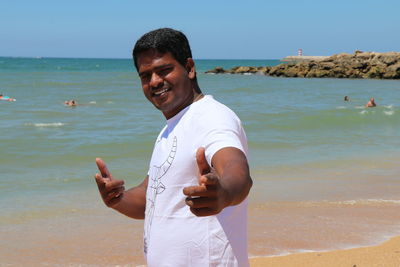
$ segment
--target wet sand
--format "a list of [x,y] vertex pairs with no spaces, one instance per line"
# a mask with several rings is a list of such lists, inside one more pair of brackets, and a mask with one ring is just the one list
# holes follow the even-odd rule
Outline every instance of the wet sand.
[[[357,248],[383,243],[391,237],[399,235],[400,205],[393,203],[369,203],[356,205],[345,203],[294,203],[251,203],[249,209],[249,254],[252,266],[400,266],[400,236],[378,247]],[[7,244],[0,252],[1,264],[8,266],[81,266],[85,265],[100,266],[139,266],[144,264],[142,245],[143,222],[129,219],[112,210],[105,208],[99,200],[92,211],[87,209],[63,210],[58,217],[50,220],[46,218],[38,219],[22,218],[0,232],[3,240],[7,240]],[[329,252],[300,253],[306,251],[333,251]],[[374,262],[378,265],[367,265],[362,262]],[[398,265],[390,265],[397,260]],[[345,250],[350,247],[357,249]]]
[[378,245],[400,234],[400,205],[395,202],[385,202],[381,200],[369,200],[364,202],[355,203],[351,202],[305,202],[283,203],[262,203],[250,206],[249,215],[249,257],[288,255],[304,252],[339,250]]
[[[377,176],[370,179],[363,178],[363,184],[358,180],[345,179],[331,183],[327,180],[288,180],[279,185],[273,180],[256,184],[249,201],[248,233],[248,248],[252,266],[400,266],[400,236],[400,211],[400,183],[397,177],[387,178]],[[4,216],[0,229],[0,235],[3,241],[0,253],[0,265],[11,266],[139,266],[145,264],[142,249],[143,222],[129,219],[106,207],[99,198],[97,191],[93,190],[85,194],[79,194],[68,199],[63,207],[48,206],[28,214],[24,213]],[[320,195],[333,197],[321,199]],[[392,237],[397,237],[387,243]],[[391,264],[397,261],[397,265]]]
[[350,249],[346,250],[338,250],[327,252],[302,253],[283,256],[256,258],[250,259],[251,267],[262,267],[266,266],[273,267],[282,267],[299,266],[318,267],[322,266],[327,267],[349,267],[366,266],[373,267],[375,266],[396,267],[400,266],[400,235],[378,246],[376,246]]

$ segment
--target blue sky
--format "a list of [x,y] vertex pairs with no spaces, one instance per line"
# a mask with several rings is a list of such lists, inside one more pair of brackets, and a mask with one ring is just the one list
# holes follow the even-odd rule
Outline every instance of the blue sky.
[[329,55],[344,52],[352,53],[357,50],[382,52],[399,51],[400,39],[400,0],[374,1],[367,0],[305,1],[276,0],[220,1],[216,0],[186,1],[171,0],[167,1],[103,0],[70,0],[66,1],[48,0],[0,0],[0,56],[112,58],[129,58],[135,41],[143,34],[152,29],[163,27],[171,27],[183,31],[190,41],[194,58],[209,59],[277,59],[290,55],[295,55],[298,48],[303,48],[303,55]]

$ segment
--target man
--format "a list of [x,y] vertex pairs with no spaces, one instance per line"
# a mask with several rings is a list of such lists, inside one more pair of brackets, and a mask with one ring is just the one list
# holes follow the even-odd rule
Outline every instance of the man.
[[376,107],[375,99],[374,98],[370,98],[369,102],[364,106],[366,107]]
[[101,173],[95,176],[100,193],[106,205],[130,217],[137,219],[145,219],[144,228],[144,251],[148,266],[248,266],[247,249],[247,196],[252,185],[247,159],[247,140],[239,119],[231,110],[208,95],[204,97],[197,83],[195,67],[188,41],[184,34],[172,29],[164,28],[149,32],[138,40],[133,51],[134,62],[140,77],[144,94],[151,103],[162,112],[168,123],[161,131],[155,143],[147,177],[137,186],[125,191],[123,181],[114,179],[101,159],[95,159]]

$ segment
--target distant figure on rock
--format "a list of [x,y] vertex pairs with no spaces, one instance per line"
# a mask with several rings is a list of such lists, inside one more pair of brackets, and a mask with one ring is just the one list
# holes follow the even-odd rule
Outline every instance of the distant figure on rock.
[[347,96],[345,96],[344,99],[344,101],[350,101],[349,97]]
[[364,106],[368,107],[376,107],[376,104],[374,98],[371,98],[369,102]]

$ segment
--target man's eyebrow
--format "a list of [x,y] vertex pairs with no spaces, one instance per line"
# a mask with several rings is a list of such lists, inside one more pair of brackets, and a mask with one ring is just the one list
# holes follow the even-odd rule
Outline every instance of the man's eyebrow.
[[[173,66],[173,64],[162,64],[164,65],[157,66],[153,69],[158,70],[166,68],[169,68]],[[141,76],[149,72],[150,71],[142,71],[144,72],[139,72],[139,76]]]
[[163,64],[165,65],[156,66],[155,69],[157,70],[167,68],[169,68],[173,66],[173,64]]

